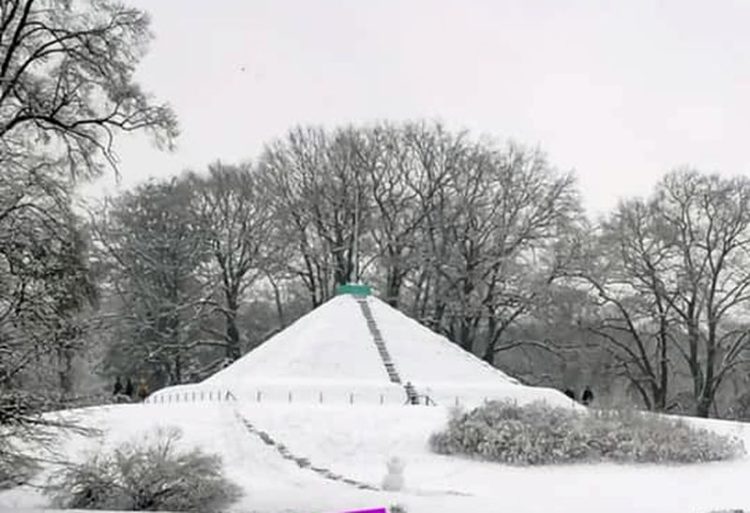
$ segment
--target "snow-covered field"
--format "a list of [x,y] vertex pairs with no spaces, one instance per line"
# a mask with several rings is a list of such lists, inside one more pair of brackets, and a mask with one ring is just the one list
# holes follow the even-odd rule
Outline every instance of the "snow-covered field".
[[[201,403],[116,405],[75,411],[85,423],[103,430],[102,438],[67,437],[61,449],[77,458],[137,437],[157,426],[179,426],[184,432],[184,445],[198,445],[223,457],[228,475],[245,489],[245,497],[233,507],[235,511],[329,513],[401,503],[412,513],[507,512],[616,513],[703,513],[722,508],[750,508],[750,457],[732,462],[682,466],[624,465],[608,464],[520,468],[431,454],[427,446],[428,435],[443,426],[449,412],[441,407],[258,404],[250,402],[205,402]],[[325,467],[345,476],[378,485],[386,472],[385,462],[393,455],[405,460],[406,490],[398,493],[366,491],[326,479],[287,460],[246,430],[235,414],[239,413],[299,456],[309,457],[313,465]],[[0,510],[7,511],[44,507],[48,501],[34,489],[24,488],[0,493]],[[720,421],[690,420],[721,432],[741,436],[750,448],[750,433],[745,425]]]
[[[507,512],[512,513],[706,513],[716,509],[750,508],[750,457],[730,462],[688,466],[620,465],[608,464],[521,468],[432,454],[427,446],[430,434],[444,427],[452,404],[471,406],[489,398],[505,398],[524,403],[542,399],[561,407],[581,407],[556,390],[524,386],[372,296],[367,299],[371,324],[375,322],[403,383],[410,381],[442,406],[404,406],[403,386],[391,382],[361,306],[352,296],[339,296],[324,304],[224,370],[198,384],[164,388],[151,396],[146,404],[115,405],[62,413],[67,416],[77,415],[84,424],[103,430],[100,438],[69,437],[61,442],[60,450],[74,460],[140,437],[158,427],[176,426],[183,430],[185,447],[198,446],[222,456],[228,476],[243,488],[246,496],[233,508],[238,512],[284,513],[331,513],[403,504],[409,513]],[[405,461],[406,489],[397,493],[363,490],[350,484],[324,478],[325,470],[356,482],[379,486],[386,473],[386,462],[395,455]],[[48,500],[34,488],[28,487],[0,493],[0,510],[9,511],[44,507]],[[750,432],[745,425],[720,421],[690,420],[699,425],[741,437],[750,449]],[[318,469],[302,468],[248,430],[245,421]]]

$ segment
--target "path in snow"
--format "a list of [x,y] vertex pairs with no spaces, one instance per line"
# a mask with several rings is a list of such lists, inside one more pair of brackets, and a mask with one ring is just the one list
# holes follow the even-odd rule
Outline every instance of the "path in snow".
[[306,469],[314,472],[329,480],[336,481],[353,486],[362,490],[379,490],[379,488],[369,484],[357,481],[335,473],[331,470],[324,467],[315,466],[306,458],[294,455],[288,448],[266,432],[257,428],[243,416],[237,412],[235,412],[237,418],[247,429],[251,434],[260,438],[265,444],[275,448],[283,458],[293,462],[302,469]]

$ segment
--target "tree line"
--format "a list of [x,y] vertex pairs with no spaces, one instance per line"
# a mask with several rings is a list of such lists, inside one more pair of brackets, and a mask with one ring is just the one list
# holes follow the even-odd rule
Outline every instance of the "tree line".
[[333,295],[338,284],[361,280],[373,286],[379,297],[488,362],[499,366],[530,384],[565,388],[593,384],[599,397],[626,395],[649,410],[743,416],[750,405],[745,389],[748,372],[748,251],[750,185],[745,177],[723,177],[689,169],[674,170],[659,181],[649,197],[624,200],[600,220],[586,217],[574,174],[558,170],[539,149],[449,130],[439,123],[416,121],[327,128],[295,127],[246,163],[217,163],[173,178],[151,181],[89,207],[84,215],[74,208],[76,184],[118,169],[112,141],[122,132],[146,131],[167,148],[179,133],[174,112],[145,93],[132,77],[151,37],[145,13],[103,0],[96,7],[59,0],[4,0],[0,6],[0,425],[37,422],[36,412],[87,391],[87,376],[98,375],[112,382],[117,375],[148,379],[151,388],[200,380],[233,361]]
[[[238,165],[214,164],[206,171],[148,183],[111,200],[91,215],[92,247],[101,268],[100,281],[107,289],[109,327],[115,331],[107,357],[113,366],[137,364],[162,385],[201,379],[237,358],[303,313],[331,298],[337,285],[360,280],[372,285],[381,298],[488,362],[525,373],[534,384],[564,387],[563,367],[575,370],[581,360],[603,363],[596,378],[602,385],[619,383],[642,407],[661,411],[678,409],[708,416],[722,387],[739,386],[747,371],[748,248],[750,231],[750,185],[744,177],[726,178],[683,169],[665,175],[649,198],[625,200],[597,223],[585,218],[574,175],[556,170],[540,150],[513,144],[502,145],[446,129],[438,123],[415,122],[334,128],[300,127],[268,145],[254,162]],[[738,407],[740,396],[721,407]]]

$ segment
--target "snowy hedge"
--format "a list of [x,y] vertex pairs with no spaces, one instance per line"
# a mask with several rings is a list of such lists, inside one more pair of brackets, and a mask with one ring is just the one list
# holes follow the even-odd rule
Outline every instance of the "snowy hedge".
[[33,458],[24,456],[22,452],[11,443],[11,438],[0,431],[0,491],[20,485],[28,481],[33,474],[38,471],[38,467]]
[[179,430],[173,429],[166,431],[158,431],[155,439],[133,444],[129,443],[121,445],[109,454],[96,455],[81,464],[71,465],[53,477],[48,486],[47,492],[52,495],[55,506],[64,508],[83,509],[193,511],[205,513],[222,511],[240,496],[240,488],[227,480],[223,474],[221,462],[219,456],[206,454],[199,450],[178,451],[177,446],[181,436]]
[[430,442],[433,451],[442,454],[461,454],[514,465],[534,465],[600,461],[654,463],[687,463],[725,460],[745,454],[744,444],[738,439],[691,427],[685,422],[633,411],[598,411],[584,412],[537,403],[521,406],[514,403],[497,401],[491,402],[468,413],[454,412],[445,430],[431,435]]

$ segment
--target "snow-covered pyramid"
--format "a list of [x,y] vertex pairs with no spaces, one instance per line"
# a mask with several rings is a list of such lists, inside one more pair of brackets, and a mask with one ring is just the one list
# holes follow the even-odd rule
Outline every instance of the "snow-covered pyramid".
[[355,287],[354,292],[341,294],[301,318],[290,326],[224,369],[197,385],[172,387],[157,392],[151,400],[157,400],[168,394],[193,398],[195,393],[225,394],[228,390],[234,398],[259,402],[299,402],[404,403],[414,389],[423,402],[426,397],[439,404],[474,403],[491,398],[512,398],[521,401],[539,399],[569,405],[570,401],[557,391],[520,385],[517,381],[373,296]]

